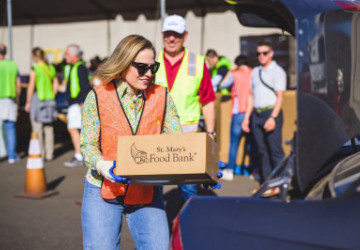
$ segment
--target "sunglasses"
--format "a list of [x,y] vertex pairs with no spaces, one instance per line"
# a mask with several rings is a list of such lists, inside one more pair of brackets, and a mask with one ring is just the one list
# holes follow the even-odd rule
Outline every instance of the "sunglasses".
[[269,49],[269,51],[261,52],[256,52],[256,55],[259,56],[262,54],[265,56],[272,51],[270,51]]
[[158,70],[160,66],[160,63],[158,62],[153,63],[155,64],[148,65],[144,63],[132,62],[131,65],[135,67],[137,70],[139,75],[141,76],[145,75],[150,68],[151,74],[155,74]]
[[165,31],[163,34],[165,38],[167,38],[171,36],[175,36],[173,37],[181,39],[184,37],[184,33],[182,34],[172,31]]

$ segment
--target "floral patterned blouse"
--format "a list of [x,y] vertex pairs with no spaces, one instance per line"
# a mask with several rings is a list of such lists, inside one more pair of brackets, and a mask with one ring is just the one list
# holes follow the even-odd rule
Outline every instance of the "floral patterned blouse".
[[[96,99],[94,91],[90,91],[84,103],[82,111],[82,119],[80,141],[81,152],[84,158],[85,164],[89,169],[86,175],[87,180],[92,184],[97,186],[101,186],[102,180],[102,176],[97,172],[96,167],[97,162],[104,159],[100,150],[99,144],[100,136],[100,121],[97,108]],[[117,85],[118,95],[124,107],[125,112],[134,132],[138,124],[141,112],[143,108],[144,102],[143,92],[140,92],[136,97],[131,96],[129,88],[126,83],[121,83]],[[174,102],[170,95],[168,95],[164,125],[164,133],[169,134],[181,133],[182,130]]]

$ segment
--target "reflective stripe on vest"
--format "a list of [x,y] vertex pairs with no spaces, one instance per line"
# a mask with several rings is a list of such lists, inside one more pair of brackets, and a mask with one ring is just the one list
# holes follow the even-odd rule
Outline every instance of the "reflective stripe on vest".
[[81,89],[80,88],[80,82],[78,74],[78,68],[80,65],[84,65],[84,62],[80,61],[78,61],[71,67],[70,65],[66,65],[64,68],[64,79],[67,83],[69,80],[69,76],[70,78],[70,94],[71,98],[76,99],[79,94]]
[[[117,94],[115,86],[113,83],[97,85],[94,89],[96,95],[98,106],[98,110],[101,126],[100,125],[101,150],[105,160],[112,161],[116,160],[116,152],[118,136],[125,136],[134,135],[132,130]],[[166,106],[167,92],[166,88],[151,84],[147,89],[145,95],[146,99],[144,104],[144,108],[137,129],[136,135],[143,135],[158,134],[162,132],[162,128]],[[127,185],[111,182],[104,178],[103,179],[101,191],[102,198],[110,200],[119,197],[123,198],[126,205],[137,205],[150,204],[153,200],[153,186],[134,186],[131,184]]]
[[235,91],[237,96],[238,104],[238,111],[239,113],[246,112],[247,104],[251,86],[251,79],[252,69],[248,67],[244,66],[243,66],[238,69],[233,71],[232,72],[234,82],[234,86],[232,90],[232,100],[234,103]]
[[[203,72],[205,59],[204,57],[190,52],[185,48],[183,58],[172,88],[170,92],[176,106],[177,111],[180,117],[180,121],[181,125],[194,124],[198,124],[200,119],[201,106],[200,106],[198,93],[203,76]],[[164,58],[164,52],[163,50],[158,53],[157,59],[160,63],[160,67],[156,75],[156,84],[163,86],[168,87]]]
[[15,62],[8,60],[0,60],[0,98],[15,98],[16,96],[16,80],[18,72],[18,68]]
[[38,97],[39,101],[49,100],[53,100],[55,99],[55,95],[53,89],[53,80],[56,74],[56,71],[53,65],[48,65],[42,62],[35,65],[34,64],[35,78],[35,82],[36,90]]
[[65,65],[63,69],[63,73],[64,77],[63,77],[66,82],[68,82],[71,68],[71,65],[67,64],[68,65]]

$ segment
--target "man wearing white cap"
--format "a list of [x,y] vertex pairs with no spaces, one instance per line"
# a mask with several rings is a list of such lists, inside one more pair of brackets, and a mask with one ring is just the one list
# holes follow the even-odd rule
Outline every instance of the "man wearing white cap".
[[[175,103],[179,115],[182,128],[184,132],[197,132],[202,110],[203,112],[206,128],[209,135],[214,139],[216,135],[214,131],[215,127],[215,95],[212,86],[210,73],[205,64],[205,57],[191,52],[184,47],[184,43],[188,35],[184,18],[178,15],[171,15],[164,19],[162,30],[164,49],[159,52],[157,59],[160,63],[160,67],[156,75],[156,84],[168,87],[170,93]],[[178,185],[182,192],[182,197],[185,202],[191,196],[197,194],[197,185]]]

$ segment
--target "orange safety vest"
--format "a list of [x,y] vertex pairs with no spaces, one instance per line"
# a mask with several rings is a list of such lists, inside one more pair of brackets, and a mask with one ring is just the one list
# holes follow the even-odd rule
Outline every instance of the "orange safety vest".
[[[142,135],[159,134],[162,132],[163,122],[165,115],[167,95],[167,88],[152,84],[145,90],[145,101],[140,120],[137,129],[134,134],[132,129],[117,93],[115,83],[97,85],[94,89],[97,98],[98,110],[101,125],[100,128],[100,147],[105,160],[110,161],[116,160],[116,153],[118,136]],[[119,183],[114,183],[109,181],[105,178],[103,178],[101,193],[103,199],[113,200],[120,196],[124,199],[124,204],[131,205],[142,205],[152,203],[154,190],[153,186],[135,186],[131,184],[127,185]]]
[[239,113],[246,112],[247,105],[249,93],[250,93],[251,85],[251,78],[252,70],[250,67],[244,68],[246,67],[240,67],[239,69],[235,70],[232,71],[232,73],[234,81],[234,86],[232,90],[232,101],[234,104],[235,91],[237,96],[238,104],[238,111]]

